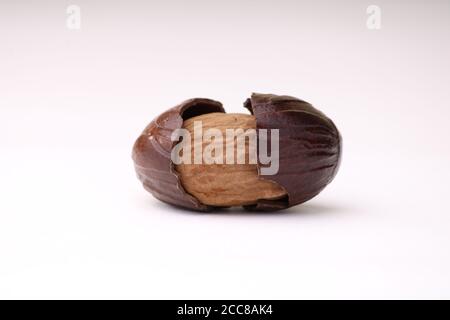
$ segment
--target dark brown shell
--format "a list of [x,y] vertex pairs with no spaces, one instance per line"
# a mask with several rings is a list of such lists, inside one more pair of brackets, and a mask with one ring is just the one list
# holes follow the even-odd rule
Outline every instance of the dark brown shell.
[[[332,121],[310,104],[294,97],[265,94],[253,94],[244,104],[256,118],[257,129],[279,129],[280,141],[280,150],[279,172],[272,176],[261,176],[262,178],[274,181],[286,189],[288,195],[282,200],[260,200],[256,205],[244,207],[249,210],[277,210],[287,208],[304,202],[314,197],[334,178],[339,166],[341,155],[341,136]],[[133,158],[138,177],[142,182],[145,188],[160,200],[175,205],[200,211],[207,211],[214,208],[202,204],[183,189],[178,175],[169,157],[174,144],[170,138],[174,130],[182,127],[184,120],[198,115],[215,112],[225,112],[221,103],[213,100],[197,98],[186,101],[162,114],[150,123],[135,143],[133,150]]]
[[212,209],[211,207],[201,204],[197,199],[187,193],[182,186],[178,175],[171,160],[171,151],[174,144],[171,140],[171,135],[174,130],[182,127],[183,121],[189,118],[203,114],[215,112],[225,112],[221,103],[213,100],[200,98],[194,98],[186,101],[178,105],[163,113],[149,124],[134,144],[132,156],[134,161],[137,175],[146,190],[153,194],[156,198],[167,203],[195,210],[204,211],[208,211]]
[[257,205],[245,207],[250,210],[277,210],[297,205],[311,199],[323,190],[334,178],[340,165],[342,139],[339,132],[333,122],[321,112],[308,103],[293,97],[268,94],[253,94],[243,105],[256,117],[257,129],[279,129],[279,156],[279,170],[277,174],[272,176],[263,176],[264,179],[272,180],[285,188],[288,194],[286,199],[274,201],[261,200]]

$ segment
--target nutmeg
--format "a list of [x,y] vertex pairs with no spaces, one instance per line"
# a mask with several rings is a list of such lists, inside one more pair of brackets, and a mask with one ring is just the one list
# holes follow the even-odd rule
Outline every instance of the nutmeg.
[[[207,211],[218,207],[241,206],[249,210],[275,210],[287,208],[309,200],[319,193],[334,177],[339,167],[341,155],[341,137],[334,123],[322,113],[306,102],[293,97],[267,94],[254,94],[243,104],[252,114],[226,114],[220,102],[200,98],[188,100],[162,114],[150,123],[135,143],[133,150],[133,157],[137,174],[146,189],[159,199],[170,204],[201,211]],[[183,134],[177,133],[184,129]]]
[[[193,164],[191,160],[191,164],[182,164],[174,166],[176,170],[180,175],[180,180],[182,185],[187,192],[197,198],[201,203],[212,206],[233,206],[252,205],[256,204],[259,199],[279,199],[286,196],[286,191],[279,185],[272,181],[264,179],[258,175],[258,171],[257,164],[243,163],[245,164]],[[210,113],[191,118],[184,121],[183,127],[188,130],[192,138],[191,145],[191,154],[194,153],[193,149],[201,142],[204,148],[208,142],[202,141],[194,141],[194,122],[201,121],[203,130],[214,129],[220,130],[225,137],[227,130],[242,129],[240,135],[233,137],[234,141],[238,140],[248,129],[256,129],[256,119],[253,115],[240,114]],[[245,139],[244,154],[244,158],[249,160],[249,141]],[[233,148],[232,152],[236,154],[237,143],[233,143]],[[215,141],[211,143],[218,143],[217,148],[222,148],[222,144]],[[226,154],[226,149],[221,151]]]

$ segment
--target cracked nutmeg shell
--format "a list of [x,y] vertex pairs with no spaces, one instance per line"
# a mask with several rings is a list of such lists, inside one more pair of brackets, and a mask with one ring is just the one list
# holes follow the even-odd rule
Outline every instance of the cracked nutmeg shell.
[[[339,167],[342,147],[342,139],[334,123],[321,112],[308,103],[293,97],[268,94],[252,94],[251,98],[247,99],[244,104],[251,114],[226,114],[220,102],[202,98],[190,99],[166,111],[149,124],[137,140],[133,148],[133,158],[137,175],[147,190],[160,200],[173,205],[200,211],[209,211],[215,208],[242,206],[247,210],[268,211],[284,209],[305,202],[320,193],[333,179]],[[172,133],[181,127],[194,135],[193,130],[195,121],[201,121],[205,130],[211,128],[221,131],[224,136],[227,129],[255,129],[259,149],[261,141],[271,146],[271,135],[260,136],[261,129],[279,129],[279,170],[273,175],[261,175],[264,166],[259,160],[254,164],[174,164],[171,159],[172,148],[178,143],[171,140]],[[249,159],[249,149],[246,144],[245,155]],[[192,140],[192,154],[196,142]]]

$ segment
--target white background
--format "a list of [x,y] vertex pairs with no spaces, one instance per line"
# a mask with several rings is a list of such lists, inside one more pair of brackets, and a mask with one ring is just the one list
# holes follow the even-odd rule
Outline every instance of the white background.
[[[450,1],[444,1],[223,1],[10,1],[0,3],[0,298],[248,298],[252,299],[349,298],[450,298],[450,145],[448,141],[450,134]],[[202,214],[185,211],[160,203],[143,190],[136,178],[131,159],[131,146],[146,124],[164,110],[190,97],[206,97],[222,101],[229,112],[245,112],[241,104],[253,92],[293,95],[311,102],[334,120],[344,137],[344,159],[335,181],[309,203],[279,213],[259,214],[236,211]],[[66,29],[66,7],[72,3],[81,6],[81,30]],[[381,30],[368,30],[366,7],[376,3],[382,11]]]

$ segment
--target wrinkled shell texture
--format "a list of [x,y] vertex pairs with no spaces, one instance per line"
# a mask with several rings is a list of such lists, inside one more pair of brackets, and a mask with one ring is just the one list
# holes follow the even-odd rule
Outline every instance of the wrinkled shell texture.
[[[334,123],[321,112],[308,103],[293,97],[268,94],[253,94],[244,104],[256,120],[256,129],[279,129],[280,144],[279,173],[261,178],[271,181],[282,189],[287,195],[268,198],[255,199],[238,204],[249,210],[268,211],[283,209],[305,202],[318,194],[333,180],[340,165],[342,139]],[[210,113],[225,112],[220,102],[208,99],[190,99],[162,114],[150,123],[137,140],[133,149],[133,157],[137,174],[146,189],[160,200],[170,204],[198,211],[208,211],[221,206],[203,202],[188,192],[188,184],[183,185],[180,173],[171,161],[171,151],[174,144],[170,139],[173,131],[182,127],[188,119]]]

